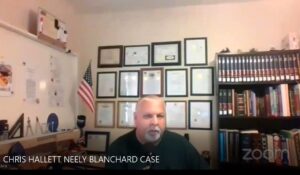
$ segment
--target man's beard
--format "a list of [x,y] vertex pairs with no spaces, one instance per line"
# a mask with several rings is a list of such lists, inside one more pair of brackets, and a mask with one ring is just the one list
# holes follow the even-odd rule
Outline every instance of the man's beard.
[[161,137],[162,133],[161,129],[158,126],[154,127],[148,128],[145,134],[145,138],[147,144],[148,143],[150,142],[151,143],[159,141]]

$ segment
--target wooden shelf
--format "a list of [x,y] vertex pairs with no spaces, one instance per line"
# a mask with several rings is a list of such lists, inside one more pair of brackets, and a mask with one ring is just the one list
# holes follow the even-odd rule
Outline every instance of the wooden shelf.
[[[292,93],[289,91],[295,84],[300,84],[300,80],[294,80],[286,79],[286,77],[294,75],[295,77],[300,75],[298,71],[299,68],[300,50],[296,50],[278,50],[238,53],[223,53],[217,54],[216,62],[217,80],[217,91],[219,95],[217,98],[217,111],[222,111],[230,109],[237,111],[243,114],[246,113],[250,116],[249,111],[257,107],[257,114],[270,114],[269,110],[279,110],[285,115],[292,115],[281,111],[285,106],[284,102],[290,100],[290,95],[296,94],[295,89]],[[242,158],[240,153],[248,140],[249,144],[247,148],[256,149],[264,149],[267,147],[255,147],[257,143],[266,146],[271,143],[269,139],[267,143],[262,140],[263,135],[258,135],[253,139],[252,137],[247,140],[238,133],[232,130],[256,130],[260,133],[271,134],[280,134],[281,130],[300,129],[300,116],[280,116],[276,117],[263,115],[258,117],[248,116],[224,116],[218,114],[218,128],[222,131],[219,131],[219,160],[237,160],[234,162],[219,162],[219,168],[223,170],[240,170],[244,171],[259,170],[295,170],[299,173],[300,167],[286,166],[281,166],[274,163],[263,162],[253,163],[242,162]],[[225,82],[218,81],[221,80],[235,80],[244,76],[253,80],[258,77],[272,76],[285,76],[282,80],[255,81]],[[295,103],[289,106],[295,111],[289,111],[296,114],[294,106],[299,105]],[[281,84],[288,84],[288,86],[280,86],[275,92],[275,88]],[[260,98],[255,103],[253,96]],[[273,99],[274,96],[279,96],[281,98]],[[223,105],[227,103],[232,104],[224,107]],[[250,95],[255,92],[255,96]],[[239,73],[239,77],[235,76]],[[273,107],[277,104],[277,108]],[[263,104],[263,106],[256,106]]]
[[300,80],[288,80],[284,81],[272,81],[256,82],[219,82],[219,86],[222,88],[223,87],[229,87],[238,85],[239,86],[262,86],[266,87],[264,86],[269,86],[281,84],[293,84],[300,83]]
[[277,50],[263,51],[251,52],[235,53],[219,53],[216,55],[221,56],[257,56],[272,55],[285,54],[294,53],[298,53],[300,50],[300,49],[296,49],[294,50]]
[[289,129],[300,128],[300,117],[298,116],[295,116],[291,117],[219,117],[219,128],[222,129],[236,129],[241,130],[256,129],[261,132],[266,133],[270,133],[277,132],[283,129]]
[[10,31],[18,34],[27,38],[35,41],[52,48],[57,50],[66,54],[70,54],[70,55],[78,57],[78,54],[71,52],[72,53],[67,53],[66,50],[61,48],[57,46],[40,39],[38,39],[37,35],[35,35],[33,34],[18,28],[12,25],[0,20],[0,27],[1,27]]

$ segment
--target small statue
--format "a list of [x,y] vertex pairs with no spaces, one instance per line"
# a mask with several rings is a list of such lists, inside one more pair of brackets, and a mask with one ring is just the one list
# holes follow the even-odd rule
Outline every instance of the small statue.
[[27,122],[26,135],[27,137],[28,133],[28,129],[30,132],[32,136],[33,134],[33,133],[31,125],[31,121],[29,117],[28,116]]

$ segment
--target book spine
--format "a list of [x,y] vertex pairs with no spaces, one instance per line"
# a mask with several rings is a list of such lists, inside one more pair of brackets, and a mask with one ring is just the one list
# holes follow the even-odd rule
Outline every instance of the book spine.
[[221,82],[222,82],[223,78],[222,71],[223,73],[222,66],[222,58],[220,55],[218,58],[218,81]]

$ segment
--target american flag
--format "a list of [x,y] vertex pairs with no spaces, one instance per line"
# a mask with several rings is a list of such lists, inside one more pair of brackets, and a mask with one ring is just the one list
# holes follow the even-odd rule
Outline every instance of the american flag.
[[78,94],[88,106],[93,113],[95,111],[94,102],[94,98],[92,86],[92,82],[91,67],[91,62],[90,62],[88,67],[80,84],[79,88],[77,92]]

